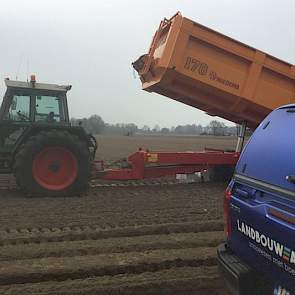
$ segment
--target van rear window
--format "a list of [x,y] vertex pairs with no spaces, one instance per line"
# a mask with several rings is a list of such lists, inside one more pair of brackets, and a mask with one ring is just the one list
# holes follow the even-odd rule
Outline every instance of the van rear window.
[[295,175],[295,134],[294,130],[295,122],[295,107],[290,108],[284,108],[278,109],[270,114],[260,125],[255,131],[246,146],[241,156],[236,168],[236,173],[258,180],[290,190],[295,191],[295,182],[288,181],[288,177]]

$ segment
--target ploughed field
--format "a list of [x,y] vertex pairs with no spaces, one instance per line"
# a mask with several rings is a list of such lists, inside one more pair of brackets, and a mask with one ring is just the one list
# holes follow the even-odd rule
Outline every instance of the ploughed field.
[[124,157],[136,151],[139,147],[153,151],[196,151],[204,149],[205,147],[229,150],[235,150],[236,139],[235,137],[211,136],[97,136],[98,146],[99,146],[97,154],[98,159],[108,161],[115,161]]
[[[173,182],[152,180],[138,183],[134,182],[127,186],[117,185],[92,187],[85,195],[69,198],[34,198],[24,197],[18,190],[0,190],[0,294],[205,294],[225,294],[223,285],[217,270],[216,247],[223,239],[222,202],[226,184],[220,183],[188,184],[177,184]],[[137,147],[142,146],[160,150],[194,150],[206,145],[204,138],[183,137],[106,137],[99,137],[99,145],[105,160],[113,161],[127,155]],[[225,148],[232,148],[234,140],[230,138],[207,138],[210,147]]]

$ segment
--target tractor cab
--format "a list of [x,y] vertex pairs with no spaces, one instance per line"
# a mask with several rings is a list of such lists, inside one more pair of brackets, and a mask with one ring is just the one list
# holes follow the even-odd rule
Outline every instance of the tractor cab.
[[25,130],[30,127],[42,124],[44,127],[47,125],[59,127],[59,125],[64,126],[70,125],[67,103],[67,91],[71,89],[71,86],[61,86],[52,84],[36,83],[35,76],[31,76],[30,82],[13,81],[8,79],[4,80],[7,87],[0,110],[0,150],[3,152],[9,152],[14,148],[18,139],[24,134]]
[[71,89],[71,86],[61,86],[52,84],[36,83],[34,75],[32,76],[30,82],[23,82],[6,79],[5,82],[7,89],[3,99],[2,105],[0,111],[0,118],[1,124],[6,123],[16,123],[22,125],[27,123],[32,124],[32,123],[65,124],[69,124],[69,119],[66,95],[67,91]]

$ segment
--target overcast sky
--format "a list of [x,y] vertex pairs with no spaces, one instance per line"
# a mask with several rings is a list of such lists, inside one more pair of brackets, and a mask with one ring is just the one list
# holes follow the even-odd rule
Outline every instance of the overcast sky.
[[141,126],[145,124],[150,125],[171,126],[196,123],[206,124],[213,118],[200,111],[156,94],[151,94],[141,90],[141,85],[138,78],[134,78],[131,62],[147,51],[154,33],[161,19],[172,15],[179,11],[185,16],[250,45],[260,49],[289,62],[295,64],[295,16],[295,0],[289,0],[146,0],[86,0],[80,1],[68,0],[0,0],[0,79],[0,93],[4,93],[3,78],[8,77],[14,79],[17,75],[19,80],[26,79],[28,73],[36,73],[38,81],[61,84],[72,84],[73,87],[69,94],[70,114],[75,117],[83,117],[98,113],[107,123],[133,122]]

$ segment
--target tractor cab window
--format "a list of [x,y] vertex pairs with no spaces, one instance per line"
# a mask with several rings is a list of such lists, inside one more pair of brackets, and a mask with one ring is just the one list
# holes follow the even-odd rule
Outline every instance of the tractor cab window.
[[14,95],[12,98],[10,106],[7,114],[5,119],[9,120],[18,121],[30,121],[30,96]]
[[35,121],[44,121],[50,123],[64,121],[64,115],[62,103],[62,100],[58,97],[53,96],[37,95],[36,98],[36,104]]

